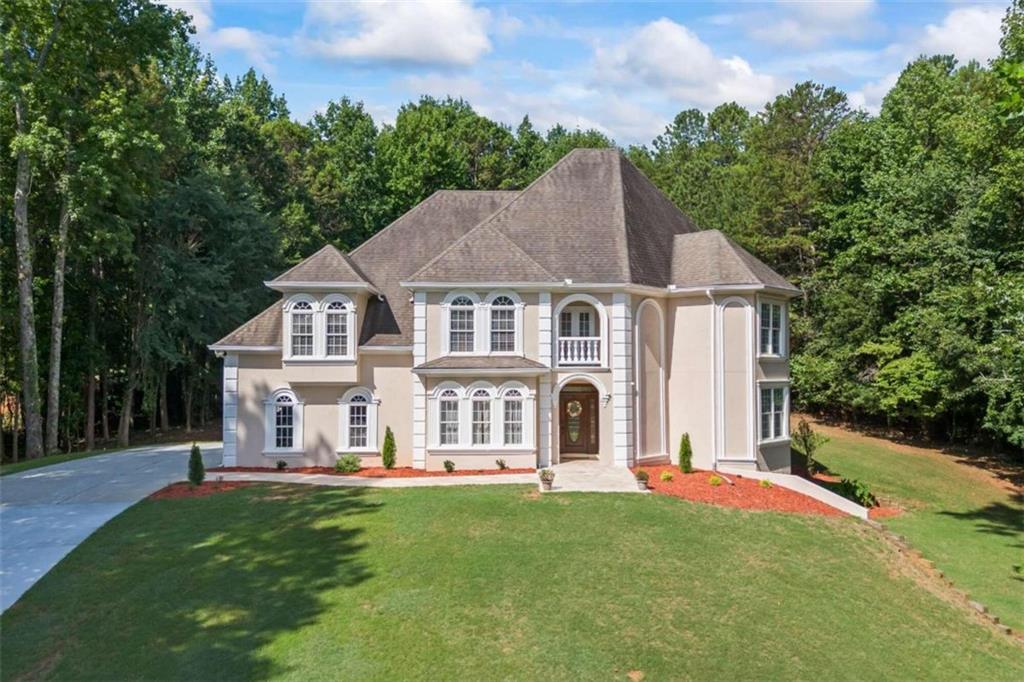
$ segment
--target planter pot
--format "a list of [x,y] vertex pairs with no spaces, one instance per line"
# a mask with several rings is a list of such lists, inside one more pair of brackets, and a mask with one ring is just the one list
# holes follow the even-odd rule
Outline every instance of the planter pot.
[[550,491],[552,489],[552,485],[553,481],[547,480],[541,480],[541,484],[542,490],[546,491]]
[[645,481],[637,480],[637,485],[639,490],[643,491],[648,489],[648,483]]

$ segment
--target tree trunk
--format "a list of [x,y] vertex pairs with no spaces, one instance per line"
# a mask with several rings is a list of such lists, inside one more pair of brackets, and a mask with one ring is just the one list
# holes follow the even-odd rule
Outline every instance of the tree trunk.
[[129,370],[126,380],[125,391],[122,406],[120,420],[118,426],[118,445],[121,447],[128,447],[130,440],[130,434],[135,387],[135,379],[134,372]]
[[64,316],[64,282],[68,234],[71,217],[69,201],[66,195],[62,202],[55,253],[53,288],[53,306],[51,326],[51,339],[49,373],[47,392],[46,452],[51,453],[57,449],[58,442],[60,405],[60,385],[62,350],[62,332]]
[[109,413],[109,371],[105,366],[102,371],[101,386],[101,402],[100,406],[101,420],[101,434],[104,442],[110,442]]
[[[19,299],[20,353],[22,365],[23,402],[26,432],[26,456],[31,459],[43,455],[42,418],[40,413],[38,363],[33,295],[32,247],[28,221],[28,196],[31,189],[32,169],[27,150],[20,148],[17,156],[14,201],[18,293]],[[15,102],[16,125],[19,134],[27,133],[26,111],[23,99],[19,95]]]
[[13,435],[12,452],[13,462],[16,463],[19,461],[19,433],[20,411],[20,401],[16,401],[13,417]]
[[192,416],[194,384],[194,380],[187,378],[183,380],[184,405],[185,433],[191,433],[192,429]]
[[166,432],[169,430],[169,416],[167,396],[168,396],[167,383],[167,372],[164,372],[161,377],[160,388],[160,425],[161,431]]
[[96,397],[97,382],[95,362],[96,336],[96,327],[95,318],[97,310],[96,287],[92,286],[90,293],[88,311],[89,316],[88,329],[89,346],[88,353],[86,392],[86,414],[84,424],[85,451],[92,451],[95,445]]

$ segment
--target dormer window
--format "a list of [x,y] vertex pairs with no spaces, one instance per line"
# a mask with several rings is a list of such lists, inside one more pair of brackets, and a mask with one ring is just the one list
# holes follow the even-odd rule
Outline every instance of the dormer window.
[[314,318],[313,307],[311,303],[305,300],[296,302],[292,305],[290,314],[291,324],[291,356],[296,357],[310,357],[314,355]]
[[468,296],[458,296],[450,303],[449,348],[452,353],[469,353],[474,351],[475,345],[475,304]]
[[326,306],[325,317],[325,343],[327,356],[348,356],[348,325],[346,305],[340,301],[332,301]]
[[355,307],[351,300],[342,294],[330,294],[319,300],[308,294],[297,294],[285,301],[284,332],[285,361],[339,361],[354,360],[355,350],[353,331],[355,327]]

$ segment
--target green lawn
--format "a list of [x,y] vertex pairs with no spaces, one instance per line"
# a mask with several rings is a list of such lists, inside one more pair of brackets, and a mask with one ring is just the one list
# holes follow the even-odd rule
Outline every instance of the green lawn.
[[653,680],[687,677],[860,679],[903,678],[1014,680],[1024,678],[1024,649],[919,585],[876,532],[850,519],[744,512],[653,496],[594,494],[537,495],[531,487],[479,487],[376,490],[263,485],[198,499],[141,502],[100,529],[1,617],[0,678],[67,679],[621,679],[634,670]]
[[958,462],[956,457],[931,450],[898,446],[879,439],[866,438],[836,429],[825,429],[831,441],[822,448],[819,459],[834,473],[866,482],[875,494],[895,501],[909,510],[904,515],[883,521],[887,526],[903,535],[963,590],[986,605],[1006,623],[1017,630],[1024,629],[1024,494],[985,469]]

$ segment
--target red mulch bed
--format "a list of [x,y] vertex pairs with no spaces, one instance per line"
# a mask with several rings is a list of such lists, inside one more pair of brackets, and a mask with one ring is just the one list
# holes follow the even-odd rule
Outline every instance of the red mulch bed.
[[235,489],[251,486],[254,483],[239,481],[230,481],[226,482],[206,482],[199,486],[194,486],[186,482],[172,484],[150,495],[150,499],[178,499],[203,497]]
[[283,470],[279,470],[273,467],[223,467],[207,469],[208,472],[244,472],[320,474],[374,478],[401,478],[432,477],[534,473],[536,469],[530,468],[511,468],[503,470],[495,469],[457,469],[451,473],[444,471],[428,471],[406,467],[387,469],[383,467],[365,467],[355,473],[341,473],[331,467],[289,467]]
[[[650,475],[648,486],[656,494],[668,495],[696,502],[747,509],[833,516],[845,516],[843,512],[812,498],[777,485],[764,489],[757,480],[734,475],[724,476],[722,484],[716,487],[709,484],[709,478],[715,473],[707,471],[698,471],[688,474],[683,473],[674,465],[640,466]],[[672,472],[673,480],[669,482],[660,481],[662,471]]]

